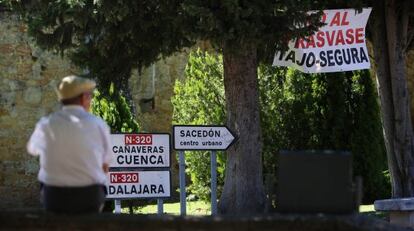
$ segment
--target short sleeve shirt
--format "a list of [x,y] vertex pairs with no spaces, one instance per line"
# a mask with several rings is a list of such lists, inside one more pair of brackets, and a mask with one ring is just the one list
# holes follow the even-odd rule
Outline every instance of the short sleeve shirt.
[[61,110],[41,119],[36,125],[35,129],[27,145],[27,149],[30,155],[40,156],[40,169],[38,175],[38,180],[43,183],[53,186],[81,187],[96,184],[106,184],[106,175],[102,168],[104,163],[110,164],[111,160],[110,141],[110,130],[107,124],[101,119],[84,110],[81,106],[64,106]]

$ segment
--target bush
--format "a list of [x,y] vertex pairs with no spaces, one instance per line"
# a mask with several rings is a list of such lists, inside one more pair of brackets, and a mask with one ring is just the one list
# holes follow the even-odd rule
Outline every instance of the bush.
[[267,186],[273,190],[276,185],[274,178],[277,166],[276,159],[277,150],[284,149],[288,150],[319,149],[351,150],[353,157],[353,164],[354,176],[363,176],[364,188],[364,203],[372,203],[375,199],[388,197],[391,191],[389,181],[384,173],[387,168],[386,157],[376,92],[371,78],[368,71],[360,71],[340,73],[318,74],[308,75],[292,69],[276,68],[261,66],[259,74],[261,101],[261,116],[264,144],[264,175],[271,178],[266,180]]
[[[140,126],[135,120],[131,111],[130,107],[121,92],[116,90],[113,84],[110,84],[107,95],[103,95],[97,90],[94,91],[94,95],[91,106],[91,112],[95,115],[100,117],[109,125],[111,129],[111,133],[138,133],[140,130]],[[114,208],[114,203],[111,201],[106,201],[105,204],[104,211],[108,212],[112,212]],[[128,204],[130,208],[131,212],[133,204],[138,204],[141,202],[134,200],[128,200]]]
[[[373,83],[368,71],[320,74],[304,74],[296,70],[284,68],[278,68],[262,65],[258,69],[259,77],[261,121],[263,143],[264,173],[267,192],[272,197],[276,185],[275,176],[277,166],[276,157],[278,150],[325,149],[350,150],[353,154],[354,164],[354,175],[362,175],[364,182],[364,202],[371,202],[375,199],[388,197],[390,192],[390,185],[384,173],[387,168],[377,97]],[[182,82],[177,81],[175,88],[175,95],[173,99],[174,111],[173,121],[177,124],[225,124],[225,108],[222,59],[220,55],[214,55],[198,50],[190,54],[190,58],[186,70],[186,80]],[[193,183],[188,187],[189,191],[204,200],[209,200],[210,186],[210,177],[209,154],[205,152],[187,152],[187,170]],[[225,156],[220,153],[218,178],[219,194],[224,180]]]
[[[192,124],[205,125],[217,125],[224,124],[225,118],[225,106],[223,80],[223,70],[221,57],[217,55],[211,55],[198,50],[190,54],[188,63],[185,71],[186,81],[181,82],[177,81],[174,88],[175,95],[172,100],[174,106],[173,121],[174,124],[181,124],[188,125]],[[186,162],[187,166],[186,171],[189,175],[192,183],[188,186],[188,190],[202,200],[206,201],[210,201],[210,185],[211,181],[210,178],[211,174],[210,169],[210,155],[209,151],[188,151],[186,154]],[[217,197],[221,195],[222,189],[224,182],[225,157],[223,152],[217,152]]]
[[125,98],[120,91],[116,91],[111,83],[108,96],[104,96],[97,90],[95,90],[94,97],[92,101],[91,108],[91,112],[96,115],[104,119],[111,129],[111,133],[135,133],[139,132],[140,128],[139,124],[135,120],[131,112],[131,110]]
[[382,133],[381,121],[379,116],[380,110],[378,105],[375,87],[371,79],[368,71],[358,72],[353,76],[354,80],[353,88],[359,93],[355,99],[355,106],[354,110],[355,122],[353,126],[353,132],[351,138],[351,150],[353,150],[354,166],[355,175],[363,176],[364,190],[364,202],[370,203],[377,199],[390,198],[391,188],[390,179],[387,168],[387,164],[386,153]]

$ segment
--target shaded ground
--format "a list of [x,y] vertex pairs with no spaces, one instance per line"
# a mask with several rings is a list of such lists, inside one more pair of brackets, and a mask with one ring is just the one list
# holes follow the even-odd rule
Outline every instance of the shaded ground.
[[90,231],[99,230],[138,230],[142,231],[151,230],[162,230],[178,231],[195,230],[202,231],[206,230],[229,231],[271,230],[286,231],[300,231],[304,230],[309,231],[323,230],[344,231],[373,231],[388,230],[392,231],[397,230],[411,230],[389,224],[385,220],[374,217],[359,214],[345,215],[326,215],[322,214],[310,215],[284,214],[274,214],[265,216],[251,217],[242,217],[220,216],[216,217],[204,216],[193,216],[185,217],[165,215],[166,216],[148,215],[126,215],[104,214],[73,216],[49,214],[38,210],[16,210],[12,211],[0,211],[0,230],[86,230]]

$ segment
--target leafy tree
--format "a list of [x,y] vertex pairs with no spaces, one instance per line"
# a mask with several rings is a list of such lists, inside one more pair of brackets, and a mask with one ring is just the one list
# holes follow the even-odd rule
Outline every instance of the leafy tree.
[[414,196],[414,171],[412,170],[414,165],[414,147],[413,118],[410,112],[410,96],[408,91],[407,74],[407,68],[410,63],[407,63],[407,52],[414,49],[414,4],[412,0],[355,0],[351,1],[337,0],[334,7],[354,7],[369,6],[373,7],[368,26],[368,38],[373,44],[375,68],[381,105],[381,112],[388,163],[392,185],[392,197],[410,197]]
[[388,164],[391,177],[393,197],[410,197],[414,196],[414,139],[412,120],[410,112],[410,102],[407,81],[407,65],[413,65],[406,62],[407,52],[414,48],[414,5],[412,0],[403,0],[399,1],[391,0],[379,0],[377,1],[367,1],[373,5],[373,11],[370,26],[370,37],[373,43],[377,77],[378,81],[378,86],[381,102],[381,107],[385,141],[388,158]]
[[81,0],[51,1],[42,0],[33,2],[26,7],[26,17],[30,33],[42,47],[69,52],[73,60],[80,65],[86,65],[90,70],[91,75],[104,83],[108,83],[110,78],[115,84],[117,89],[126,83],[131,67],[141,67],[153,62],[161,55],[168,55],[198,40],[210,40],[213,45],[223,51],[225,96],[227,104],[227,124],[240,139],[228,151],[225,185],[219,204],[219,212],[223,214],[250,214],[263,212],[265,200],[262,179],[262,150],[259,112],[258,107],[257,65],[261,59],[274,52],[274,48],[287,38],[306,35],[317,28],[320,14],[306,14],[311,9],[318,8],[317,1],[303,0],[282,0],[278,1],[262,0],[253,1],[235,0],[212,1],[198,0],[157,0],[145,1],[123,0],[118,1],[106,0]]
[[[266,192],[272,201],[274,199],[275,179],[277,164],[276,154],[278,150],[329,149],[350,150],[353,155],[354,175],[363,176],[364,188],[363,198],[365,203],[372,203],[375,199],[389,197],[390,187],[388,179],[383,173],[387,168],[384,144],[382,134],[377,93],[372,80],[368,71],[360,71],[331,74],[305,74],[292,69],[271,67],[267,65],[260,65],[258,70],[259,76],[261,124],[263,139],[264,168]],[[174,101],[174,122],[178,124],[221,124],[225,119],[225,106],[223,86],[223,69],[221,61],[221,55],[213,55],[199,50],[191,53],[187,67],[185,80],[176,82]],[[203,200],[210,200],[210,177],[209,154],[205,152],[191,152],[187,157],[187,169],[192,181],[189,190]],[[220,158],[219,165],[218,185],[223,186],[223,174],[224,163]]]
[[[232,0],[218,1],[184,0],[182,5],[187,17],[183,22],[186,28],[192,28],[187,32],[190,38],[208,40],[216,47],[222,50],[223,54],[224,79],[227,125],[238,137],[238,141],[228,149],[226,166],[225,183],[219,203],[219,213],[226,214],[251,214],[263,212],[265,207],[265,197],[262,174],[262,148],[260,122],[257,70],[258,63],[266,58],[269,53],[273,53],[275,47],[281,46],[279,42],[290,36],[294,37],[310,33],[317,25],[318,14],[310,15],[305,14],[309,9],[315,7],[314,1],[242,1]],[[307,20],[311,24],[304,24]]]
[[111,129],[111,133],[138,133],[140,129],[139,125],[134,119],[133,115],[127,102],[125,98],[120,91],[115,91],[114,84],[111,84],[108,93],[108,97],[103,97],[99,91],[95,91],[91,106],[91,112],[96,115],[104,119]]
[[[115,84],[110,84],[106,96],[102,95],[98,90],[95,90],[94,95],[91,106],[91,112],[105,120],[105,122],[109,125],[111,129],[111,133],[137,133],[140,131],[140,127],[134,118],[129,106],[125,98],[122,94],[122,91],[116,91],[114,85]],[[103,211],[108,212],[112,212],[114,207],[113,203],[109,201],[106,201]],[[128,199],[128,202],[130,213],[132,213],[132,206],[134,201]]]
[[353,153],[354,173],[363,177],[364,195],[363,200],[368,203],[372,203],[376,199],[389,197],[391,193],[391,186],[387,172],[388,168],[387,164],[386,153],[380,117],[380,108],[378,102],[377,92],[368,71],[355,72],[352,81],[352,91],[356,93],[353,98],[354,105],[353,106],[354,114],[353,131],[351,135],[351,149]]
[[30,1],[26,4],[22,4],[18,1],[8,0],[23,16],[28,25],[28,32],[36,41],[41,48],[55,51],[69,56],[76,65],[89,70],[88,75],[98,81],[98,87],[103,97],[109,94],[108,90],[111,83],[115,84],[115,91],[123,90],[127,98],[131,98],[128,87],[128,82],[132,68],[141,68],[149,65],[159,59],[160,55],[168,56],[182,47],[192,45],[176,26],[176,13],[179,7],[179,1],[171,0],[136,1],[130,0],[121,1],[103,0],[74,0],[52,1],[46,0]]
[[[84,64],[91,68],[91,76],[104,79],[116,79],[115,84],[126,84],[130,67],[141,66],[152,62],[161,55],[168,55],[197,39],[209,40],[224,52],[225,83],[228,114],[228,124],[242,139],[229,152],[234,153],[239,150],[239,155],[230,155],[228,179],[220,205],[221,211],[252,212],[259,211],[263,203],[259,175],[254,170],[239,164],[253,162],[255,166],[260,166],[260,154],[250,159],[248,153],[261,153],[260,136],[257,107],[249,107],[257,103],[256,84],[252,76],[257,76],[254,68],[260,59],[274,52],[274,48],[287,38],[304,35],[314,29],[316,17],[310,17],[303,13],[311,9],[321,8],[317,1],[297,0],[281,0],[277,1],[263,0],[251,2],[242,0],[207,1],[199,0],[185,0],[143,1],[79,0],[51,1],[29,1],[28,13],[29,31],[43,47],[61,50],[73,49],[74,54],[84,54],[76,57],[86,60]],[[336,0],[328,2],[335,8],[343,6],[354,7],[365,5],[372,5],[374,9],[371,19],[370,28],[374,48],[381,102],[383,124],[394,197],[413,196],[414,175],[412,170],[414,165],[413,136],[406,77],[406,52],[413,48],[413,4],[411,0],[364,0],[345,1]],[[302,28],[294,27],[309,21],[311,26]],[[245,138],[245,132],[238,128],[245,128],[253,134]],[[95,58],[101,63],[94,65],[86,64]],[[250,197],[252,190],[258,188],[257,196]],[[246,96],[235,97],[236,92],[246,93]],[[238,101],[242,101],[247,111],[242,110]],[[2,0],[8,5],[13,0]],[[242,123],[250,118],[253,123]],[[244,147],[255,147],[254,151]]]
[[[375,90],[368,71],[360,71],[330,74],[305,74],[295,70],[277,69],[261,66],[260,75],[262,126],[264,133],[264,155],[265,173],[271,177],[275,174],[277,166],[276,154],[278,150],[328,149],[351,150],[353,157],[354,175],[359,175],[363,177],[364,187],[364,201],[369,203],[378,198],[386,198],[389,194],[389,185],[387,178],[383,173],[387,168],[379,114],[379,107]],[[270,185],[278,182],[269,182]]]

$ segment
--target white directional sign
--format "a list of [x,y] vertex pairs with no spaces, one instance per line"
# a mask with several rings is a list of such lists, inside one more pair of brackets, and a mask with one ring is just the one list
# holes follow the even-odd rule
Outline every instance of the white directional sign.
[[114,159],[110,167],[132,167],[139,168],[170,167],[170,134],[154,134],[140,133],[138,134],[111,134],[112,150]]
[[226,126],[201,126],[181,125],[177,125],[173,127],[174,137],[174,148],[177,150],[225,150],[231,145],[235,138],[235,137]]
[[108,180],[109,184],[107,187],[107,199],[117,199],[140,198],[155,198],[170,197],[171,189],[170,177],[170,173],[167,169],[163,171],[137,171],[115,172],[108,172]]

